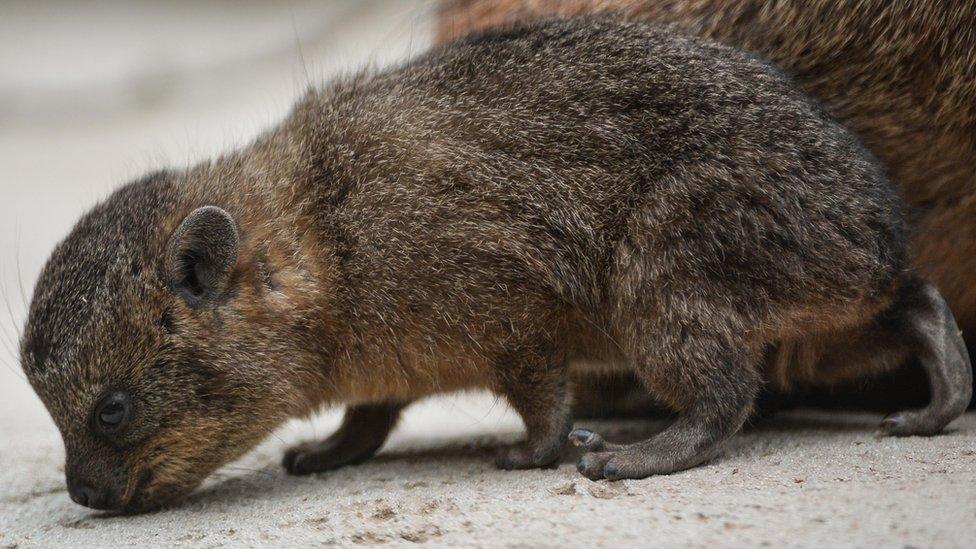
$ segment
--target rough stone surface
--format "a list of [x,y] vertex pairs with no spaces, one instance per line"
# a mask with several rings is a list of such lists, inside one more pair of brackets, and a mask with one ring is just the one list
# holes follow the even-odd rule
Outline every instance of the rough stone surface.
[[[194,161],[242,142],[283,114],[305,83],[371,60],[381,64],[423,49],[429,41],[429,3],[404,0],[318,2],[291,0],[259,5],[137,2],[99,6],[21,2],[5,5],[0,16],[0,264],[0,547],[141,545],[175,547],[415,544],[446,546],[647,546],[972,547],[976,512],[976,414],[970,413],[939,438],[879,439],[873,436],[880,416],[807,412],[784,413],[735,438],[722,458],[706,466],[671,476],[609,484],[586,481],[569,461],[554,471],[502,472],[492,468],[493,447],[518,436],[520,424],[494,397],[448,397],[412,408],[380,457],[370,463],[310,478],[288,478],[278,465],[285,444],[327,434],[339,421],[335,413],[287,427],[246,458],[226,468],[181,507],[136,517],[105,516],[72,504],[64,488],[63,453],[59,435],[18,370],[12,344],[26,308],[19,286],[27,291],[46,256],[84,209],[122,182],[155,167]],[[629,438],[650,434],[656,425],[645,422],[587,424],[605,434]]]
[[[569,546],[635,544],[666,547],[713,545],[732,546],[971,547],[976,501],[976,414],[968,414],[939,438],[876,438],[877,415],[803,411],[784,413],[754,425],[735,439],[721,458],[703,467],[670,476],[614,483],[592,482],[580,477],[570,461],[554,471],[505,472],[494,470],[490,456],[495,445],[518,436],[519,422],[490,397],[453,397],[423,404],[408,413],[404,424],[377,459],[366,464],[308,478],[287,477],[278,465],[284,443],[328,432],[339,418],[331,413],[308,424],[293,424],[243,460],[224,469],[197,494],[180,507],[135,517],[110,516],[80,508],[69,501],[63,483],[61,444],[54,428],[37,419],[24,423],[8,412],[0,421],[5,440],[0,485],[0,546],[110,546],[121,540],[127,544],[190,547],[320,544],[354,545],[428,543],[449,546]],[[625,439],[645,435],[657,428],[653,422],[629,421],[588,424]]]

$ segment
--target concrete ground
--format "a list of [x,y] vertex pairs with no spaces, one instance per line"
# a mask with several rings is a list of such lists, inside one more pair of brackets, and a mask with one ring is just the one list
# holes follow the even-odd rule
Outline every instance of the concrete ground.
[[[168,546],[428,544],[450,546],[577,546],[588,545],[707,546],[972,547],[976,510],[976,414],[957,421],[945,435],[929,439],[883,439],[873,436],[879,416],[796,411],[758,422],[735,439],[721,458],[706,466],[671,476],[615,483],[593,483],[578,476],[570,461],[554,471],[498,472],[490,465],[494,447],[519,436],[520,423],[504,405],[488,395],[447,396],[414,406],[379,457],[368,464],[310,478],[288,478],[277,465],[285,445],[329,433],[338,421],[337,412],[286,426],[253,453],[222,470],[183,506],[143,516],[120,517],[91,512],[70,502],[63,486],[63,451],[57,431],[19,371],[14,347],[32,282],[51,249],[84,210],[121,183],[153,167],[187,164],[243,142],[280,117],[305,84],[366,63],[384,64],[422,50],[430,42],[429,4],[405,0],[320,2],[293,0],[282,2],[192,2],[100,4],[5,2],[0,7],[0,465],[0,547],[149,545]],[[651,422],[588,423],[621,439],[645,436],[659,426]]]
[[[625,543],[654,547],[718,546],[737,547],[972,547],[976,508],[976,417],[971,413],[945,435],[931,439],[878,439],[872,434],[878,418],[868,415],[795,412],[761,424],[736,438],[723,457],[706,466],[671,476],[613,483],[595,483],[580,477],[571,462],[554,471],[502,472],[492,468],[490,456],[494,444],[518,435],[518,424],[508,413],[492,408],[492,398],[466,398],[429,403],[409,413],[404,426],[377,459],[366,464],[308,478],[287,477],[277,465],[285,443],[274,438],[240,462],[226,468],[185,504],[170,510],[134,517],[105,516],[71,504],[63,488],[62,449],[56,432],[42,421],[27,421],[5,412],[1,424],[6,442],[0,480],[0,546],[113,546],[118,544],[189,547],[408,544],[425,543],[442,546],[618,546]],[[327,432],[337,419],[330,415],[310,425],[293,426],[279,435],[285,442]],[[649,422],[588,423],[618,436],[640,436],[655,427]]]

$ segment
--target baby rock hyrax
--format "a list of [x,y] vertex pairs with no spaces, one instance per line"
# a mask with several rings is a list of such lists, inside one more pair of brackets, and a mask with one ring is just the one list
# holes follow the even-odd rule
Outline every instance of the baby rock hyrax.
[[[951,313],[934,287],[907,272],[902,212],[882,169],[850,133],[828,118],[773,68],[735,49],[642,24],[590,18],[519,25],[464,38],[391,70],[349,78],[307,94],[284,121],[242,150],[185,170],[164,170],[125,186],[84,216],[50,259],[37,284],[22,344],[22,365],[64,436],[68,490],[75,501],[98,509],[144,510],[187,495],[213,469],[248,450],[286,419],[339,403],[348,406],[343,424],[330,438],[291,448],[283,461],[289,473],[308,474],[362,461],[379,449],[405,405],[436,393],[485,387],[506,398],[526,423],[526,441],[500,454],[498,466],[509,469],[553,466],[567,438],[586,449],[577,466],[589,479],[635,478],[687,469],[712,457],[747,419],[760,386],[826,383],[891,367],[914,355],[932,380],[932,401],[926,408],[887,417],[880,428],[890,435],[933,435],[962,413],[971,397],[971,366]],[[627,369],[678,415],[672,426],[642,443],[613,445],[591,431],[571,431],[569,371],[575,368]]]

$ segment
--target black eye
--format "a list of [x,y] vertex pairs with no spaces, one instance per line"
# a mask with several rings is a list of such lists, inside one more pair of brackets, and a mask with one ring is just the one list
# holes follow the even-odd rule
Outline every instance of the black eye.
[[99,425],[104,431],[115,431],[119,429],[128,421],[130,414],[130,406],[128,396],[124,393],[118,392],[110,395],[103,400],[96,409],[96,418]]

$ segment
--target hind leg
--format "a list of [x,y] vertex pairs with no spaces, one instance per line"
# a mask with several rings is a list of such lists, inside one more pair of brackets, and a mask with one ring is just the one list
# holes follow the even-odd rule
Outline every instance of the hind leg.
[[638,370],[648,387],[672,401],[677,401],[678,417],[668,428],[648,440],[626,445],[607,444],[598,434],[579,428],[570,434],[571,443],[586,449],[576,468],[589,479],[643,478],[652,475],[670,473],[693,467],[716,456],[724,442],[736,433],[750,414],[761,383],[754,353],[742,348],[736,348],[727,338],[708,333],[696,334],[688,327],[699,323],[690,323],[667,342],[660,337],[646,347],[649,351],[661,349],[657,356],[667,357],[667,362],[647,361]]
[[918,359],[930,381],[931,399],[927,406],[918,410],[898,412],[887,417],[882,421],[881,428],[882,433],[895,436],[932,435],[938,433],[950,422],[964,413],[972,397],[972,368],[967,350],[953,315],[944,299],[932,284],[919,280],[912,280],[904,286],[894,307],[884,313],[885,324],[895,337],[900,337]]
[[896,292],[890,305],[864,324],[831,334],[820,334],[793,345],[815,360],[814,366],[806,372],[804,382],[819,385],[861,380],[872,374],[878,374],[894,368],[914,357],[922,367],[929,382],[931,396],[928,405],[920,409],[895,413],[884,419],[880,427],[883,434],[901,436],[937,434],[950,422],[964,413],[972,395],[972,371],[968,353],[952,314],[943,298],[933,285],[918,278],[912,278],[903,282]]

